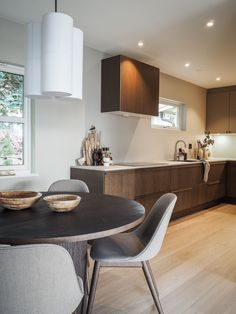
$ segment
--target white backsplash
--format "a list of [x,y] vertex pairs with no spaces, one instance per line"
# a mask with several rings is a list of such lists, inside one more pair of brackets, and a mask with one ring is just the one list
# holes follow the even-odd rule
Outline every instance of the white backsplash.
[[214,135],[213,138],[215,141],[214,145],[212,149],[212,153],[213,157],[232,158],[236,158],[236,134],[232,134],[234,135]]

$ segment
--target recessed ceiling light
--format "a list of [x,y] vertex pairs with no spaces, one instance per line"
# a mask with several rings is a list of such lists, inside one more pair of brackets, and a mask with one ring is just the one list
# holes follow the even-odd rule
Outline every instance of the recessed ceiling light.
[[185,63],[185,67],[189,67],[190,65],[190,63]]
[[141,41],[139,41],[138,44],[139,47],[143,47],[144,43]]
[[221,79],[222,78],[218,77],[217,76],[216,81],[220,81]]
[[214,26],[214,20],[209,20],[206,24],[207,27],[210,28]]

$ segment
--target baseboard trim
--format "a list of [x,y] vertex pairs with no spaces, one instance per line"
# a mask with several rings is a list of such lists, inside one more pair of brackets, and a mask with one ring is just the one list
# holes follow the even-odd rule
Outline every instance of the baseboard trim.
[[[221,203],[225,203],[226,201],[227,203],[226,198],[221,198],[216,200],[215,200],[199,205],[192,208],[186,209],[182,211],[173,213],[171,220],[177,219],[185,216],[190,215],[197,212],[201,211],[220,204]],[[236,198],[235,200],[235,205],[236,203]]]

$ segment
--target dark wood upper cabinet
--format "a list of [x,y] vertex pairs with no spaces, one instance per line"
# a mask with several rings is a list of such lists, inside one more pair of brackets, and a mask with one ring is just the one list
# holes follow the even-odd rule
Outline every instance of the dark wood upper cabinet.
[[213,133],[236,133],[236,86],[230,86],[226,87],[208,90],[207,94],[206,115],[206,131]]
[[158,115],[159,95],[159,69],[150,65],[138,61],[121,55],[102,60],[102,80],[101,103],[101,112],[111,112],[118,111],[149,115]]
[[230,92],[230,99],[229,116],[229,129],[231,133],[236,133],[236,90]]

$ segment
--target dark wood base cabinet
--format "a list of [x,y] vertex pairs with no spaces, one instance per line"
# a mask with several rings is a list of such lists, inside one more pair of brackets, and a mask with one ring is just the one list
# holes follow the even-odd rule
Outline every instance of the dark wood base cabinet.
[[236,177],[236,162],[219,161],[212,163],[207,183],[203,182],[204,168],[202,163],[146,168],[110,171],[92,170],[88,170],[79,168],[71,167],[71,178],[86,181],[91,192],[121,196],[136,200],[144,206],[147,212],[150,210],[158,198],[165,193],[172,192],[176,194],[178,198],[172,217],[177,218],[200,210],[205,209],[224,201],[227,197],[236,198],[236,181],[232,179]]
[[226,200],[227,202],[236,204],[236,161],[228,161],[227,166],[227,184],[226,189],[227,187],[226,194]]

